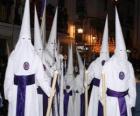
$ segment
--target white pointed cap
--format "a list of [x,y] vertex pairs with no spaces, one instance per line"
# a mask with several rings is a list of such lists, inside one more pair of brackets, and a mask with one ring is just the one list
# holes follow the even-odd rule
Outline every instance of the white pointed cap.
[[107,14],[106,19],[104,29],[103,35],[101,48],[100,53],[100,57],[109,58],[109,53],[108,40],[109,36],[108,38],[108,16]]
[[31,35],[30,26],[30,7],[29,0],[26,0],[25,7],[24,8],[24,12],[22,22],[21,28],[20,32],[19,39],[24,39],[22,38],[27,39],[31,39]]
[[46,0],[45,1],[43,13],[41,25],[41,36],[43,45],[43,49],[45,49],[46,41]]
[[82,73],[84,69],[84,65],[81,57],[77,49],[76,53],[77,52],[78,63],[79,67],[79,72]]
[[[74,75],[73,74],[74,69],[73,64],[73,50],[72,46],[73,45],[69,46],[68,51],[68,62],[67,75]],[[71,77],[72,76],[70,76],[70,77]]]
[[57,30],[57,20],[58,8],[56,8],[55,16],[54,17],[52,25],[50,34],[47,45],[47,48],[50,52],[50,50],[54,50],[55,46],[56,48],[56,44]]
[[43,48],[41,36],[40,28],[37,14],[36,7],[35,8],[35,12],[34,25],[34,45],[35,49],[39,55],[41,58],[42,56]]
[[116,14],[115,21],[115,30],[116,36],[115,34],[116,42],[115,54],[122,58],[127,59],[126,47],[125,44],[123,35],[120,22],[117,9],[115,6],[115,14],[116,12],[115,16]]

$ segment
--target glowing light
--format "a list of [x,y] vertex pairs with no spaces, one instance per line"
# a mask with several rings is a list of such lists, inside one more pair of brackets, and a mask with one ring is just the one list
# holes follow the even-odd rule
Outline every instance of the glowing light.
[[94,40],[96,40],[96,37],[94,36],[91,38]]
[[79,34],[82,34],[83,33],[83,29],[82,28],[78,28],[78,30],[77,30]]
[[74,38],[75,36],[75,25],[70,25],[69,28],[69,34],[71,38]]

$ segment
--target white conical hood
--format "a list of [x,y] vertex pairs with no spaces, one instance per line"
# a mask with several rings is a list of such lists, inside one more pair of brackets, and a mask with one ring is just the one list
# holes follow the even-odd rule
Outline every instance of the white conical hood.
[[115,55],[116,55],[122,59],[127,59],[126,47],[125,44],[123,35],[120,23],[117,9],[115,6],[116,17],[115,18],[115,31],[116,35],[115,36],[116,40],[116,44]]
[[69,46],[68,51],[68,64],[67,73],[65,74],[69,75],[73,75],[74,68],[73,67],[73,51],[72,46],[73,45]]
[[20,31],[19,38],[14,50],[17,51],[19,51],[19,47],[20,49],[22,45],[20,44],[24,44],[25,46],[27,45],[28,46],[27,44],[25,45],[25,41],[26,43],[30,44],[31,49],[34,49],[31,43],[31,37],[30,22],[30,7],[29,0],[26,0],[24,10],[22,21],[21,30]]
[[35,49],[40,57],[41,59],[42,57],[43,47],[42,42],[40,28],[37,14],[36,7],[35,8],[35,16],[34,20],[35,18],[34,23],[34,45]]
[[[56,56],[56,51],[57,53],[56,49],[56,45],[57,47],[56,42],[56,36],[57,32],[56,34],[57,24],[57,8],[56,11],[53,22],[50,34],[48,42],[45,49],[46,55],[45,53],[46,60],[51,66],[55,64]],[[56,69],[56,64],[55,67]]]
[[42,39],[43,49],[45,49],[46,41],[46,0],[45,0],[43,13],[41,25],[41,37]]
[[55,16],[54,17],[51,30],[50,34],[46,48],[48,51],[53,52],[54,52],[54,49],[56,49],[56,44],[57,30],[57,17],[58,9],[56,8]]
[[[74,84],[74,74],[73,70],[74,72],[73,63],[73,52],[72,45],[68,47],[68,66],[67,71],[65,75],[65,79],[64,84],[66,91],[69,92],[72,90],[73,90]],[[66,88],[69,86],[71,88]]]
[[19,71],[15,71],[20,75],[28,75],[32,73],[30,71],[32,70],[31,67],[32,66],[34,65],[34,61],[36,56],[36,53],[32,44],[31,41],[30,24],[30,13],[29,0],[26,0],[24,11],[22,22],[21,29],[19,37],[19,39],[13,52],[14,56],[13,62],[14,60],[14,66],[19,68],[15,69]]
[[108,41],[108,37],[109,39],[108,34],[108,16],[107,14],[106,18],[104,30],[103,35],[101,48],[100,53],[100,57],[102,57],[106,59],[107,58],[109,58],[109,54]]
[[79,73],[83,73],[84,67],[84,65],[81,57],[77,49],[76,53],[77,52],[78,63],[79,67]]
[[29,0],[26,0],[25,7],[24,8],[24,12],[22,22],[20,33],[19,38],[20,39],[24,38],[25,39],[31,39],[31,35],[30,26],[30,13]]

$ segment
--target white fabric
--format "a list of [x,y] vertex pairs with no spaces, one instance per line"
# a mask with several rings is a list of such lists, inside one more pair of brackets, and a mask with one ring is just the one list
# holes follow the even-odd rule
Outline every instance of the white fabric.
[[108,43],[108,37],[109,39],[108,34],[108,16],[107,14],[104,28],[104,31],[102,39],[102,43],[100,53],[100,57],[105,58],[109,58],[109,54]]
[[[77,76],[74,80],[74,115],[72,116],[80,116],[81,102],[81,96],[84,92],[83,76],[85,75],[83,75],[84,73],[82,75],[82,73],[78,75]],[[78,93],[75,92],[78,91]]]
[[[30,28],[30,23],[29,4],[29,0],[26,0],[25,9],[22,23],[21,30],[18,42],[15,48],[9,57],[5,77],[4,86],[5,100],[6,98],[9,102],[8,112],[8,116],[16,116],[16,111],[17,93],[17,85],[14,84],[14,75],[28,75],[35,74],[35,84],[28,86],[26,86],[25,106],[25,116],[39,116],[39,108],[37,90],[37,83],[39,84],[45,93],[49,96],[50,96],[50,87],[46,83],[44,78],[44,74],[43,67],[42,63],[39,57],[36,53],[31,43]],[[25,71],[24,62],[25,64],[25,62],[28,64]]]
[[67,71],[64,78],[65,83],[64,81],[65,86],[64,84],[64,89],[66,89],[66,86],[69,85],[70,87],[71,88],[66,91],[69,92],[71,90],[73,90],[74,84],[74,80],[73,67],[73,55],[72,46],[69,46],[68,53],[68,66]]
[[[132,116],[131,112],[131,108],[135,106],[136,94],[136,84],[134,74],[133,68],[131,63],[130,62],[126,62],[126,66],[127,68],[122,67],[120,60],[115,56],[113,56],[104,66],[102,72],[102,74],[105,74],[105,78],[106,88],[108,88],[115,91],[119,92],[123,92],[129,89],[128,95],[126,96],[125,97],[127,108],[127,110],[128,116]],[[120,116],[119,104],[118,103],[118,98],[106,96],[107,115],[108,116]],[[100,91],[99,93],[100,99],[101,101],[102,95],[102,79],[101,77]],[[124,72],[125,76],[123,80],[122,81],[119,77],[119,73],[122,72]]]
[[38,98],[39,110],[39,116],[43,116],[43,98],[42,94],[38,94]]
[[64,83],[63,85],[64,80],[64,76],[63,73],[64,75],[63,64],[63,58],[61,55],[60,60],[60,62],[61,66],[60,64],[61,69],[60,78],[60,97],[59,108],[59,112],[60,116],[63,116],[64,114],[64,101],[63,103],[64,99],[64,90],[63,92],[64,88]]
[[[56,50],[57,45],[55,44],[57,44],[56,40],[57,36],[57,16],[58,12],[57,14],[58,10],[56,7],[55,17],[54,15],[54,17],[52,25],[51,30],[49,37],[48,42],[46,46],[46,50],[52,54],[50,55],[56,55],[54,53]],[[55,50],[55,51],[54,52],[54,50]]]
[[[74,81],[73,66],[73,57],[72,46],[71,44],[71,48],[69,45],[68,54],[69,52],[68,57],[68,68],[66,73],[64,77],[64,88],[68,94],[71,90],[72,92],[74,88]],[[74,115],[73,100],[73,95],[69,97],[68,108],[67,116],[73,116]],[[68,89],[65,87],[67,86],[71,87]]]
[[[104,61],[106,62],[109,58],[108,42],[108,17],[107,15],[104,29],[104,32],[103,37],[102,44],[100,52],[100,55],[96,60],[91,63],[88,69],[88,83],[89,85],[94,78],[101,80],[99,79],[101,79],[102,63]],[[98,112],[98,108],[99,94],[99,87],[98,87],[94,85],[93,84],[90,98],[88,109],[88,116],[97,116]]]
[[[26,75],[35,74],[36,83],[40,83],[39,84],[47,95],[50,96],[50,90],[49,86],[45,83],[44,79],[44,75],[42,63],[38,56],[34,53],[32,53],[34,57],[33,56],[32,61],[30,57],[27,59],[23,61],[24,60],[20,60],[21,58],[17,60],[17,57],[15,52],[14,52],[10,55],[9,59],[8,64],[6,71],[4,86],[5,98],[9,101],[8,116],[15,116],[16,114],[16,109],[17,91],[17,85],[15,85],[13,84],[14,80],[14,75]],[[25,110],[25,116],[39,116],[38,105],[38,99],[37,90],[37,86],[35,83],[34,85],[26,86],[26,93]],[[24,70],[23,65],[24,61],[28,62],[30,66],[30,68],[27,72],[27,70]],[[21,52],[20,57],[22,57],[23,53],[24,52]],[[18,68],[15,68],[16,67]]]
[[[121,92],[125,92],[126,90],[130,90],[128,92],[128,95],[125,96],[125,98],[127,109],[127,116],[132,116],[131,109],[131,108],[135,106],[136,96],[136,85],[134,73],[132,65],[127,59],[126,49],[123,36],[119,19],[118,15],[117,8],[115,8],[116,14],[116,24],[115,22],[116,28],[116,45],[115,54],[110,59],[103,67],[102,74],[105,75],[105,84],[106,88],[108,88],[114,91]],[[106,95],[106,102],[107,116],[120,116],[120,112],[119,107],[118,98],[112,97]],[[99,94],[101,103],[102,101],[102,93],[103,87],[102,85],[103,81],[101,77],[101,79]],[[120,76],[120,72],[121,72],[125,75],[124,76]]]
[[115,20],[115,33],[116,43],[115,54],[121,58],[123,60],[127,60],[127,57],[126,48],[123,35],[120,23],[117,9],[115,6],[115,11],[116,15]]
[[[58,98],[55,100],[55,109],[57,116],[58,114],[57,110],[58,111],[59,110],[59,114],[62,116],[63,116],[63,80],[64,82],[63,75],[63,55],[59,54],[58,47],[57,45],[57,51],[55,52],[56,64],[55,63],[56,69],[59,73],[59,77],[57,81],[57,83],[59,87],[59,91],[56,97]],[[58,107],[59,104],[59,108]]]
[[[56,12],[54,17],[52,26],[50,34],[49,39],[44,52],[44,56],[45,60],[44,60],[49,69],[49,72],[50,70],[55,71],[57,67],[56,66],[56,60],[55,56],[57,51],[56,50],[56,42],[57,28],[57,10],[56,8]],[[54,73],[50,73],[52,74]],[[50,75],[52,76],[54,75]]]
[[[72,45],[68,47],[68,66],[67,70],[66,75],[70,75],[73,74],[74,69],[73,64],[73,50]],[[72,75],[72,77],[73,77],[73,76]]]
[[59,73],[59,77],[57,81],[59,88],[60,91],[59,92],[57,97],[58,97],[59,111],[60,116],[63,116],[64,112],[63,111],[63,107],[64,103],[63,102],[64,99],[63,94],[64,96],[63,89],[64,89],[63,86],[64,79],[63,75],[64,77],[63,72],[63,55],[59,53],[59,48],[58,50],[59,45],[57,45],[57,51],[55,57],[56,55],[56,68]]
[[[72,92],[74,88],[74,75],[72,74],[67,74],[66,76],[65,74],[64,81],[64,88],[67,92],[68,94],[71,90]],[[73,104],[74,106],[73,101],[73,95],[69,97],[68,109],[67,116],[74,116],[74,109]],[[68,89],[66,89],[66,86],[70,86],[70,88]]]
[[[98,112],[98,108],[99,94],[99,87],[97,87],[93,85],[90,98],[88,109],[88,116],[97,116]],[[100,80],[101,76],[102,64],[101,65],[102,59],[98,58],[93,62],[92,62],[88,69],[88,73],[89,71],[88,75],[89,83],[91,82],[93,78],[96,78]]]
[[34,40],[34,46],[37,53],[41,59],[45,67],[44,66],[45,76],[44,74],[46,81],[46,83],[47,81],[50,86],[51,82],[51,81],[49,77],[53,76],[53,71],[52,73],[51,68],[50,70],[48,66],[45,62],[45,51],[43,50],[43,46],[41,36],[40,28],[38,19],[37,15],[36,6],[35,9],[35,27],[34,25],[35,29],[34,34],[34,38],[35,42]]
[[[81,57],[78,51],[77,52],[78,63],[79,69],[79,73],[83,73],[84,67],[84,65]],[[83,77],[82,78],[83,80]]]
[[44,71],[45,69],[45,77],[47,83],[48,81],[48,83],[51,87],[51,80],[53,76],[54,72],[53,68],[50,68],[46,62],[46,54],[43,50],[42,61],[45,67]]
[[43,47],[43,43],[42,42],[40,28],[37,14],[36,7],[35,8],[35,16],[34,21],[35,19],[34,24],[34,46],[36,51],[40,57],[41,59],[42,57]]
[[[83,84],[84,80],[84,66],[81,58],[79,53],[78,52],[77,50],[77,54],[79,69],[79,73],[74,80],[74,116],[80,116],[81,102],[81,96],[84,92],[84,82]],[[75,92],[78,91],[78,93]]]
[[[56,54],[57,51],[56,48],[57,50],[56,46],[57,47],[56,43],[57,45],[56,41],[57,35],[57,20],[58,8],[56,8],[56,10],[52,25],[51,30],[49,37],[48,42],[45,49],[46,54],[45,55],[45,61],[48,66],[49,67],[50,67],[48,71],[52,70],[53,71],[52,75],[56,69],[57,70]],[[54,99],[53,103],[54,101],[54,106],[55,116],[58,116],[58,112],[57,103],[58,101],[56,100],[58,99]],[[58,96],[56,95],[55,95],[55,98]],[[53,78],[53,75],[52,76]]]
[[[34,46],[37,53],[41,59],[44,65],[44,74],[45,72],[44,76],[46,83],[46,84],[50,86],[51,84],[51,80],[50,75],[47,70],[48,70],[48,68],[45,64],[44,62],[44,58],[43,43],[42,42],[40,29],[37,13],[36,8],[35,6],[35,14],[34,29]],[[42,94],[38,94],[39,106],[39,116],[43,116],[43,95]]]

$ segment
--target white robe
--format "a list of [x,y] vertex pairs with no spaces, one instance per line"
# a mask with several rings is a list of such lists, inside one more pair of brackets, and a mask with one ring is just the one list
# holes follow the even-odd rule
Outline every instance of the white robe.
[[[92,89],[89,102],[88,111],[88,116],[97,116],[98,114],[98,109],[99,95],[99,87],[98,87],[94,85],[93,84]],[[95,78],[99,79],[100,81],[101,75],[102,65],[102,61],[100,57],[98,58],[90,64],[90,65],[88,69],[88,80],[89,78],[88,82],[89,81],[88,83],[92,83],[90,82]]]
[[[75,81],[74,84],[74,115],[72,116],[80,116],[81,110],[80,111],[81,107],[81,95],[84,94],[84,90],[83,79],[83,75],[85,73],[81,72],[82,73],[84,73],[82,74],[78,74],[74,81]],[[78,93],[75,92],[78,91]]]
[[[54,75],[53,75],[55,70],[57,70],[57,64],[55,56],[55,51],[56,53],[55,49],[52,51],[54,52],[52,52],[47,49],[46,49],[43,54],[44,56],[43,62],[46,67],[46,71],[45,72],[47,76],[48,74],[48,78],[47,78],[50,85],[51,85],[51,81],[52,81]],[[55,94],[53,102],[54,102],[52,106],[52,115],[55,114],[53,115],[58,116],[58,110],[57,103],[56,94]]]
[[64,106],[64,102],[63,104],[64,98],[63,94],[64,96],[63,88],[63,80],[64,82],[63,75],[63,55],[58,53],[57,51],[56,57],[57,65],[57,69],[59,73],[59,77],[57,81],[58,83],[59,88],[59,92],[57,97],[58,99],[57,98],[58,102],[57,100],[59,107],[58,105],[59,109],[58,107],[59,113],[60,114],[58,115],[63,116],[64,112],[63,113]]
[[[53,71],[52,71],[46,63],[45,61],[45,57],[44,53],[46,52],[43,51],[42,55],[42,59],[44,71],[44,77],[46,84],[49,84],[47,85],[51,86],[51,80]],[[38,94],[39,104],[39,116],[43,116],[43,94]],[[47,112],[47,109],[46,110]]]
[[[9,103],[8,112],[8,116],[16,116],[16,112],[17,94],[17,85],[14,84],[14,75],[28,75],[35,74],[35,84],[34,84],[27,86],[26,87],[25,106],[25,116],[39,116],[39,106],[38,101],[37,86],[37,82],[39,85],[48,96],[50,96],[50,89],[51,89],[45,81],[44,76],[43,65],[39,57],[36,53],[32,45],[31,46],[31,42],[27,42],[30,40],[22,40],[21,38],[17,44],[15,49],[11,54],[9,58],[7,67],[6,72],[4,84],[5,99],[7,99]],[[25,70],[23,63],[28,62],[29,64],[28,70]]]
[[[71,90],[72,92],[72,96],[69,96],[69,99],[67,112],[67,116],[74,116],[74,106],[73,108],[74,103],[72,102],[74,102],[73,95],[74,81],[74,79],[73,75],[65,75],[64,82],[64,91],[65,89],[68,94]],[[66,89],[67,84],[69,86],[71,87],[68,89]],[[69,78],[69,76],[70,76],[70,77]]]
[[[115,55],[104,65],[102,73],[105,75],[105,80],[106,88],[108,88],[115,91],[119,92],[123,92],[127,90],[129,90],[128,93],[129,94],[125,96],[125,98],[127,109],[127,116],[132,116],[131,109],[131,108],[135,106],[136,94],[136,85],[135,80],[134,73],[132,65],[129,61],[126,60],[126,62],[121,62]],[[106,95],[106,102],[107,116],[120,116],[120,113],[118,99],[117,97],[111,97]],[[100,101],[102,98],[102,82],[103,80],[101,78],[100,89],[99,95],[100,97]],[[123,72],[125,76],[124,77],[123,79],[119,78],[119,73],[122,72]]]

